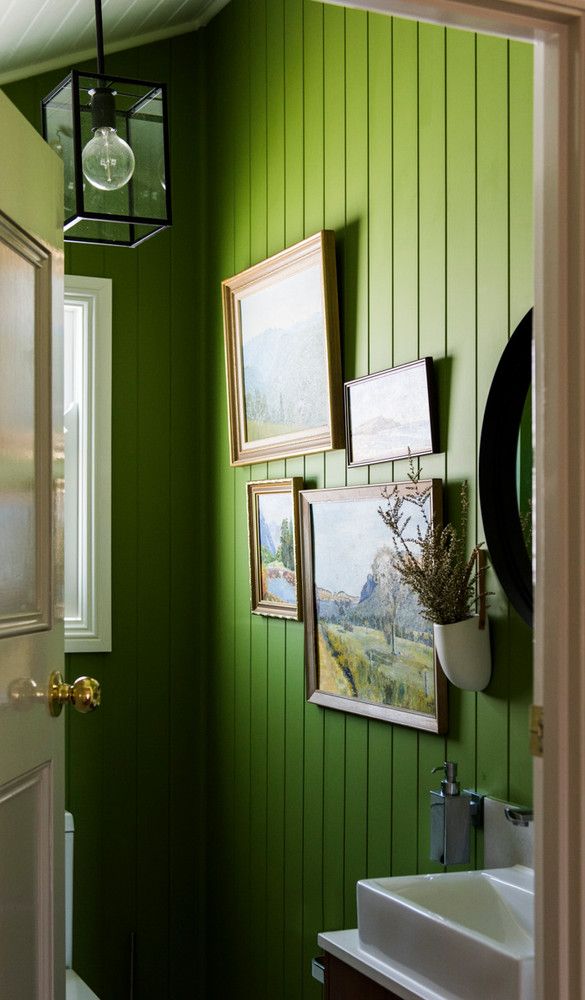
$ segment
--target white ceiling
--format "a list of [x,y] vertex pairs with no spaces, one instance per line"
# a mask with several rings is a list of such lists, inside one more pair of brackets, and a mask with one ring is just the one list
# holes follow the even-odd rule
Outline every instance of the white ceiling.
[[[0,0],[0,85],[44,71],[80,61],[95,56],[95,0]],[[204,26],[229,0],[102,0],[105,52],[113,52],[186,32]]]

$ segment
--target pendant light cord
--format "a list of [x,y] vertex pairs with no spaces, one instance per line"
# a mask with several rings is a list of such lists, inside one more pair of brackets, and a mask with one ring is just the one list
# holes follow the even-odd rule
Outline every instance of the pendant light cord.
[[101,0],[95,0],[96,37],[97,53],[97,70],[100,75],[105,73],[104,53],[103,32],[102,11]]

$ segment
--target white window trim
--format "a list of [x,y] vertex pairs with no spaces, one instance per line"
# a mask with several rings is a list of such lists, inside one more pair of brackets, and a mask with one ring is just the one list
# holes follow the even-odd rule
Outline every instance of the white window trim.
[[103,652],[111,650],[111,375],[112,283],[110,279],[70,275],[65,275],[65,303],[80,305],[84,313],[80,389],[77,420],[65,419],[72,433],[77,428],[77,470],[77,517],[65,522],[65,547],[73,546],[76,553],[74,561],[77,567],[77,601],[79,612],[75,617],[65,615],[65,652]]

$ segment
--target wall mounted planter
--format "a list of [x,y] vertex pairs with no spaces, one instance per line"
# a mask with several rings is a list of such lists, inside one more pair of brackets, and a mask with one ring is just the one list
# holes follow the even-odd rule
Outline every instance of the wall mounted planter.
[[486,617],[482,627],[479,613],[462,621],[450,624],[433,624],[435,647],[440,664],[449,681],[455,686],[465,690],[481,691],[488,685],[491,674],[491,655],[489,625]]

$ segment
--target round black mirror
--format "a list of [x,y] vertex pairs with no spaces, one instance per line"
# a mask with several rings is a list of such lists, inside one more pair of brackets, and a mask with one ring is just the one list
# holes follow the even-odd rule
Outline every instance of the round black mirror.
[[527,624],[533,624],[533,594],[531,556],[527,550],[518,502],[517,479],[517,460],[519,436],[523,413],[531,383],[532,355],[532,308],[520,322],[506,345],[495,373],[487,399],[481,433],[479,460],[479,489],[485,539],[492,565],[509,600]]

